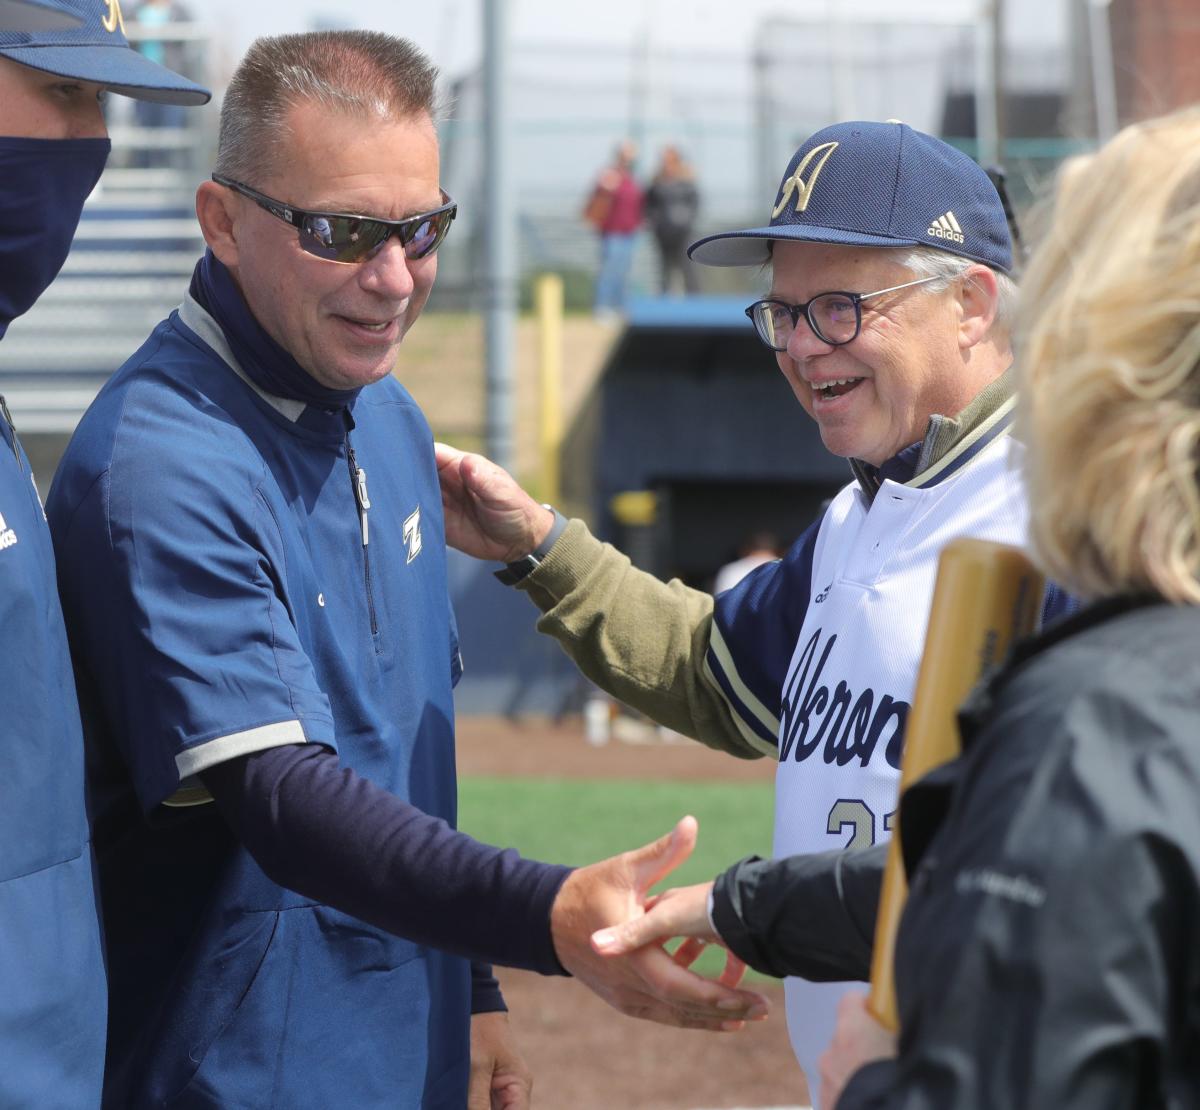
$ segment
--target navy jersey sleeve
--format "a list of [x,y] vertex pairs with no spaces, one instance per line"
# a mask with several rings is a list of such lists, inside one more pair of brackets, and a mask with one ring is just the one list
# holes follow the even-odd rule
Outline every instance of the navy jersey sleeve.
[[[318,746],[284,746],[227,761],[204,772],[204,780],[226,820],[265,873],[278,884],[400,936],[462,956],[550,974],[564,974],[554,951],[550,928],[551,906],[571,869],[521,858],[514,850],[485,845],[388,792],[338,762],[336,755]],[[498,987],[492,986],[489,1004],[486,967],[473,969],[473,1004],[497,1010]]]
[[494,974],[490,964],[473,960],[471,964],[471,1015],[508,1011],[499,983]]
[[[127,765],[143,808],[208,800],[196,775],[228,758],[285,744],[317,742],[336,749],[332,713],[299,640],[284,580],[284,554],[279,528],[257,486],[262,477],[242,455],[238,433],[225,429],[220,443],[213,434],[184,430],[204,442],[179,445],[180,432],[132,428],[125,438],[143,437],[132,449],[121,440],[98,451],[88,442],[74,444],[52,488],[48,513],[58,556],[60,587],[78,668],[103,709],[102,716]],[[107,464],[96,472],[88,463],[97,456]]]
[[716,597],[711,637],[705,661],[706,670],[722,692],[744,737],[759,750],[774,755],[777,745],[781,694],[788,667],[809,602],[813,561],[820,520],[811,525],[782,560],[758,567],[737,585]]

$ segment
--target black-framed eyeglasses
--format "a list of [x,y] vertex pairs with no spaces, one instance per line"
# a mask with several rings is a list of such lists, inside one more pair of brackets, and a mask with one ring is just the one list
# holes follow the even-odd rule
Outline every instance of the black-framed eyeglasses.
[[235,180],[214,173],[212,180],[250,199],[270,214],[297,229],[301,249],[314,256],[331,262],[351,264],[362,263],[378,253],[392,235],[399,238],[406,257],[411,260],[423,259],[433,253],[444,239],[457,212],[457,204],[442,190],[442,206],[431,211],[392,221],[361,215],[303,210],[261,193]]
[[774,351],[784,352],[802,314],[818,339],[831,346],[845,345],[854,340],[861,330],[861,303],[873,297],[937,280],[937,277],[927,277],[864,294],[841,291],[832,291],[819,294],[803,304],[792,304],[776,299],[759,300],[744,310],[752,322],[761,341]]

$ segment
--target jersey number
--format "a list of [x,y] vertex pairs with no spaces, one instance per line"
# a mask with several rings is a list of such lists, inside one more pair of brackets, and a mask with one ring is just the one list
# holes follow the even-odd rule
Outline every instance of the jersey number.
[[[852,832],[850,838],[843,847],[847,849],[857,849],[869,847],[876,843],[875,815],[863,800],[849,800],[843,799],[836,802],[829,813],[827,824],[827,832],[832,835],[844,834],[848,829]],[[890,832],[893,827],[895,811],[883,816],[883,831]]]

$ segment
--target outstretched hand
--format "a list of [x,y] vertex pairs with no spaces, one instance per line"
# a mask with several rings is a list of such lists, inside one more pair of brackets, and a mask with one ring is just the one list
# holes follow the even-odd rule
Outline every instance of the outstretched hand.
[[[713,886],[712,881],[682,888],[672,888],[646,901],[644,913],[620,925],[595,932],[591,939],[593,949],[607,957],[622,956],[650,944],[660,945],[671,938],[682,937],[686,939],[675,949],[672,959],[684,966],[690,966],[710,942],[721,944],[721,939],[712,926],[708,913],[708,902]],[[732,987],[737,985],[745,974],[746,963],[727,949],[725,967],[718,981]]]
[[443,443],[435,443],[435,454],[442,494],[447,542],[453,547],[477,558],[511,563],[531,553],[552,529],[555,515],[536,501],[503,469],[481,455],[463,452]]
[[712,881],[687,887],[669,889],[646,903],[646,912],[620,925],[596,932],[592,938],[593,948],[607,956],[623,955],[647,944],[659,942],[678,936],[698,939],[705,942],[720,941],[708,918],[708,898],[713,886]]
[[744,967],[737,961],[728,966],[720,980],[712,980],[687,970],[703,946],[689,941],[673,956],[659,943],[647,943],[613,955],[590,944],[593,932],[641,918],[646,906],[657,907],[667,896],[648,898],[648,890],[690,856],[695,844],[698,826],[694,818],[684,817],[670,834],[651,844],[572,873],[562,887],[552,909],[551,926],[556,952],[564,967],[622,1013],[677,1026],[728,1031],[766,1015],[768,1003],[756,992],[734,989]]

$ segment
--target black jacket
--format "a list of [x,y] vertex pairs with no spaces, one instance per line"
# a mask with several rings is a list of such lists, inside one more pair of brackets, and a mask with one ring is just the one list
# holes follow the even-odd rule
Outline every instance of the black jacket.
[[[898,1060],[866,1066],[848,1084],[838,1108],[1131,1108],[1200,1106],[1200,609],[1120,602],[1095,606],[1022,646],[1013,663],[966,705],[961,718],[965,754],[908,790],[902,802],[905,856],[912,889],[898,935],[896,969],[902,1033]],[[720,877],[714,897],[714,921],[734,951],[760,970],[823,979],[866,978],[884,849],[776,861],[745,861]]]

